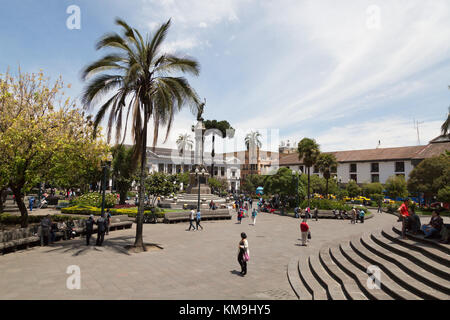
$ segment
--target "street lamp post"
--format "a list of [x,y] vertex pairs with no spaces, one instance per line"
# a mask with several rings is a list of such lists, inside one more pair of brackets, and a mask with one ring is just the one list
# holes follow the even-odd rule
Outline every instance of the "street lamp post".
[[109,167],[110,167],[112,158],[111,155],[108,155],[107,160],[103,161],[102,167],[103,169],[103,180],[102,197],[102,201],[101,214],[103,217],[105,206],[105,198],[106,190],[107,174]]
[[298,172],[294,170],[292,170],[292,174],[294,178],[295,176],[296,198],[296,204],[295,202],[296,207],[299,207],[299,197],[298,190],[299,178],[299,174],[302,174],[302,172],[300,169]]
[[206,171],[205,170],[203,167],[201,171],[200,171],[198,167],[195,170],[196,175],[197,179],[198,187],[198,203],[197,210],[200,211],[200,176],[204,176]]

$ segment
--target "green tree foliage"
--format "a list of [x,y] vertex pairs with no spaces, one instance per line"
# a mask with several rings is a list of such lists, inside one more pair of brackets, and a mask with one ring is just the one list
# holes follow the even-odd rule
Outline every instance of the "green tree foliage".
[[148,193],[149,197],[150,205],[154,207],[156,201],[158,197],[165,196],[165,197],[177,192],[179,187],[180,186],[176,183],[176,178],[163,172],[155,172],[148,175],[145,180],[145,188]]
[[347,185],[346,187],[346,191],[347,191],[349,197],[356,197],[360,195],[361,193],[361,189],[358,185],[354,180],[350,180]]
[[224,194],[228,189],[228,184],[227,180],[222,178],[217,178],[211,177],[208,179],[208,183],[214,192],[219,192],[220,194]]
[[[105,55],[85,68],[82,75],[84,80],[94,76],[87,85],[83,94],[82,101],[87,109],[102,99],[106,95],[110,95],[109,99],[101,105],[94,119],[94,126],[99,125],[109,110],[108,125],[108,142],[114,126],[116,134],[116,144],[126,133],[128,116],[131,115],[132,131],[135,152],[133,157],[136,162],[140,158],[139,187],[139,206],[137,218],[136,234],[134,246],[140,251],[145,250],[143,239],[143,221],[144,207],[146,166],[148,123],[153,120],[153,147],[158,140],[160,126],[166,126],[165,140],[167,140],[175,116],[185,105],[189,105],[193,114],[197,109],[200,103],[197,95],[186,78],[173,74],[190,74],[196,77],[199,73],[199,63],[192,59],[164,52],[163,47],[171,23],[170,20],[157,29],[153,36],[146,35],[142,36],[138,30],[129,26],[126,22],[120,19],[116,19],[116,24],[122,28],[122,34],[112,33],[107,33],[97,43],[97,49],[109,49]],[[124,123],[126,128],[121,130]]]
[[364,184],[362,189],[363,193],[363,195],[367,197],[371,197],[375,194],[382,194],[384,189],[383,185],[382,184],[378,182],[373,182],[375,183],[370,183]]
[[446,186],[440,189],[439,190],[437,196],[437,200],[441,202],[448,203],[450,203],[450,186]]
[[254,174],[250,174],[246,176],[246,177],[241,183],[240,187],[243,192],[252,196],[256,196],[256,190],[259,186],[264,187],[265,177],[266,176]]
[[408,196],[407,184],[404,177],[402,176],[390,176],[386,181],[385,185],[386,195],[392,199],[396,199],[397,197],[404,198]]
[[438,195],[439,190],[444,188],[450,184],[450,155],[445,154],[424,160],[415,167],[410,174],[407,186],[410,193],[423,193],[426,200],[430,201],[434,196]]
[[133,153],[134,152],[133,148],[127,148],[122,145],[118,145],[112,148],[113,161],[112,162],[112,176],[115,182],[116,188],[119,193],[120,197],[120,203],[121,205],[125,204],[127,193],[131,189],[133,181],[136,179],[135,174],[136,167],[134,162],[132,161]]
[[[71,205],[86,206],[90,206],[94,207],[101,208],[102,204],[102,193],[97,192],[93,192],[91,193],[87,193],[77,197],[71,200]],[[105,196],[105,207],[108,208],[113,208],[117,201],[117,196],[116,194],[112,194],[106,193]]]
[[[265,181],[264,190],[266,194],[279,195],[281,199],[286,199],[289,197],[295,198],[298,192],[300,201],[305,197],[305,187],[301,178],[297,180],[293,174],[291,169],[283,167],[278,170],[276,174],[268,176]],[[296,186],[296,181],[299,183]]]
[[20,70],[16,78],[7,73],[0,78],[0,169],[2,178],[0,183],[6,183],[14,193],[22,218],[22,227],[26,227],[28,223],[28,214],[23,198],[25,193],[29,192],[36,184],[44,181],[53,182],[66,186],[71,184],[80,185],[87,182],[100,165],[100,161],[107,149],[104,143],[92,138],[95,129],[92,124],[82,111],[78,109],[70,98],[64,98],[61,91],[65,86],[60,78],[52,84],[49,79],[45,78],[42,72],[35,74],[24,74]]

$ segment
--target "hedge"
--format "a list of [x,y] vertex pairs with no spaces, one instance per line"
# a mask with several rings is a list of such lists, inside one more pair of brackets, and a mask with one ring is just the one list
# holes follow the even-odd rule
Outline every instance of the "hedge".
[[[101,208],[102,204],[102,194],[97,192],[93,192],[91,193],[87,193],[73,199],[70,202],[71,205],[79,205],[90,206],[94,207]],[[105,196],[105,207],[108,208],[113,208],[117,201],[117,195],[108,193],[106,193]]]
[[[92,206],[79,205],[60,209],[62,213],[69,214],[88,215],[93,214],[91,215],[100,216],[101,214],[101,208],[94,207]],[[123,208],[119,209],[111,208],[110,211],[111,215],[127,215],[135,218],[137,215],[137,208]],[[164,218],[164,213],[161,209],[157,208],[153,208],[154,213],[157,218]],[[145,210],[143,215],[151,215],[153,214],[152,210]]]
[[[4,214],[0,214],[0,223],[3,224],[8,225],[12,225],[21,224],[21,216],[19,215],[10,215],[12,214],[2,213]],[[51,215],[51,220],[54,222],[65,222],[69,220],[71,220],[80,219],[74,217],[62,215]],[[30,215],[29,217],[28,215],[28,223],[40,223],[40,221],[47,215],[42,215],[38,216],[34,215]]]

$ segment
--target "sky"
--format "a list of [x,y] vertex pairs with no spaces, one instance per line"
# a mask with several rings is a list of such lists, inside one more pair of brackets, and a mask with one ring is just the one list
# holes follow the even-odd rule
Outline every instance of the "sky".
[[[417,146],[418,138],[414,122],[418,120],[420,144],[424,144],[440,134],[440,127],[446,118],[450,100],[450,2],[446,0],[404,0],[382,1],[348,0],[344,1],[324,0],[305,1],[296,0],[71,0],[0,0],[0,74],[7,70],[36,72],[41,69],[52,79],[62,76],[64,82],[72,84],[66,94],[78,100],[85,85],[79,74],[83,67],[101,57],[103,53],[95,50],[95,43],[106,32],[120,32],[113,19],[120,17],[144,34],[152,35],[159,26],[170,18],[172,23],[164,48],[168,52],[194,57],[201,66],[200,76],[187,78],[201,98],[206,98],[205,119],[227,120],[239,133],[235,142],[215,140],[218,147],[244,149],[243,138],[250,131],[260,130],[263,137],[263,148],[275,150],[281,141],[295,143],[306,137],[317,139],[322,151],[354,150],[379,147]],[[157,146],[175,148],[178,134],[188,133],[196,118],[187,108],[177,114],[168,141],[163,144],[162,133]],[[67,8],[74,5],[80,9],[80,29],[68,29],[67,22],[74,13]],[[129,134],[126,141],[131,142]]]

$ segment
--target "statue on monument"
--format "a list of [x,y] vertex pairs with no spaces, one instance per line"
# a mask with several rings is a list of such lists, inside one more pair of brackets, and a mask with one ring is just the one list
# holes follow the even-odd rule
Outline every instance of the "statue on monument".
[[204,98],[204,102],[199,104],[197,108],[197,121],[203,121],[202,115],[204,111],[204,107],[206,103],[206,98]]

